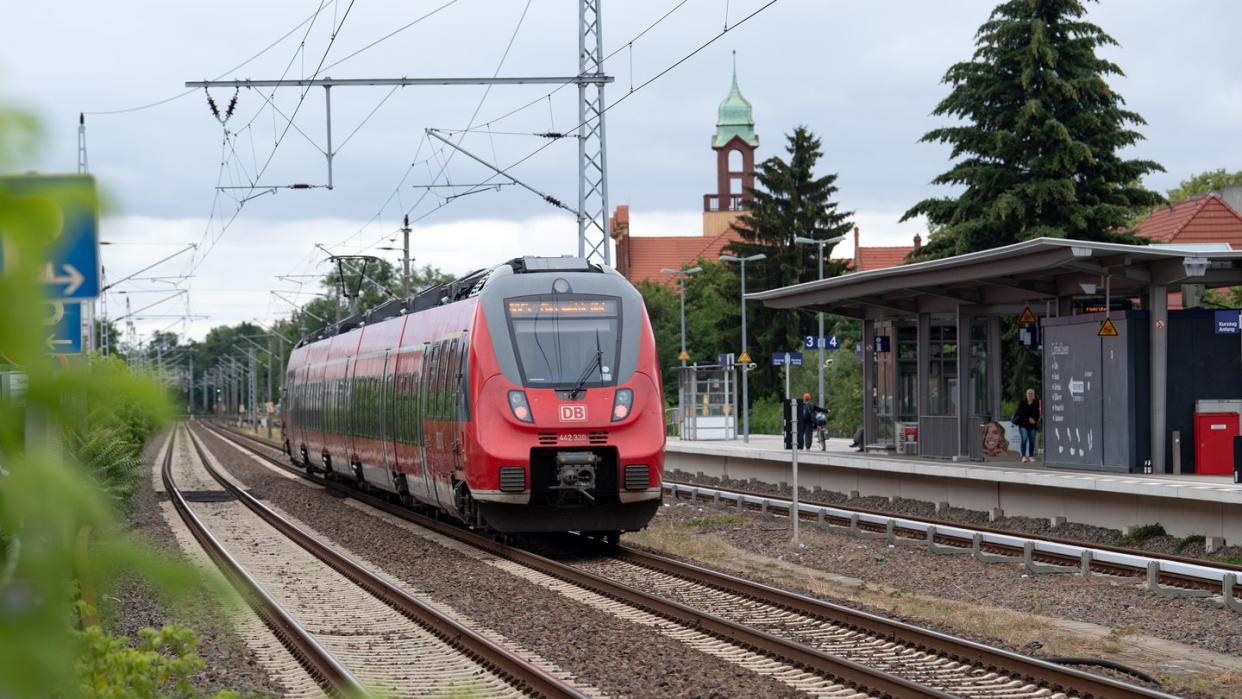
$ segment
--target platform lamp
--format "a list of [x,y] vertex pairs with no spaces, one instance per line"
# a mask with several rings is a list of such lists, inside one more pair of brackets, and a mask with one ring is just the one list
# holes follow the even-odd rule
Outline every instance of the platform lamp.
[[744,257],[728,255],[721,255],[719,259],[724,262],[740,262],[741,303],[741,343],[742,353],[739,359],[742,369],[742,396],[743,416],[742,431],[744,444],[749,442],[749,416],[748,377],[751,361],[748,352],[746,303],[745,299],[746,291],[746,263],[766,259],[766,254],[760,253]]
[[685,368],[688,355],[686,348],[685,301],[685,282],[688,277],[702,271],[701,267],[697,267],[680,269],[664,268],[660,269],[662,273],[675,275],[678,279],[680,290],[680,329],[681,351],[679,357],[681,361],[681,366]]
[[[816,344],[819,350],[819,355],[817,364],[818,378],[818,406],[824,406],[824,339],[824,312],[817,312],[818,332],[816,339]],[[795,244],[814,245],[818,247],[818,279],[822,280],[824,276],[824,252],[825,246],[835,245],[845,239],[844,235],[823,239],[816,239],[800,236],[794,237]]]

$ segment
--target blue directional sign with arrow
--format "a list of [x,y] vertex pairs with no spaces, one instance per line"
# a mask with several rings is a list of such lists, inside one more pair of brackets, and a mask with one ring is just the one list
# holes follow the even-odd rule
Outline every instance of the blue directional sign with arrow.
[[48,332],[45,341],[47,351],[51,354],[80,354],[82,350],[82,305],[78,302],[71,302],[58,301],[49,303],[50,313],[47,320]]
[[[57,239],[52,245],[43,270],[43,279],[47,286],[47,297],[57,299],[92,299],[100,294],[98,239],[98,210],[94,177],[86,175],[41,176],[25,176],[0,177],[0,191],[7,195],[40,199],[58,211],[61,224]],[[0,244],[0,263],[3,263],[4,246]]]

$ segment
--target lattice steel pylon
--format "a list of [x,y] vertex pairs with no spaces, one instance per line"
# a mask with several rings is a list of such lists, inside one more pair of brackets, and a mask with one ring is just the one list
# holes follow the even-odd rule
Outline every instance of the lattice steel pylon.
[[[610,240],[608,225],[607,163],[605,121],[605,81],[590,83],[579,82],[578,173],[579,177],[578,216],[578,256],[611,265]],[[601,0],[579,0],[579,77],[590,76],[604,77]]]

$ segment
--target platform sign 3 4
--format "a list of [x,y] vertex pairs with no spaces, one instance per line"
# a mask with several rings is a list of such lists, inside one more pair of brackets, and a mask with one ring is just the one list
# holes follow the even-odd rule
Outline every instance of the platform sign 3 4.
[[[32,206],[56,223],[56,236],[43,263],[42,277],[46,285],[46,296],[51,299],[80,300],[96,298],[100,292],[98,240],[98,205],[94,178],[88,175],[72,175],[50,176],[27,175],[0,177],[0,194],[27,199]],[[5,269],[13,254],[7,244],[0,244],[0,269]],[[0,229],[0,242],[4,242],[4,231]]]

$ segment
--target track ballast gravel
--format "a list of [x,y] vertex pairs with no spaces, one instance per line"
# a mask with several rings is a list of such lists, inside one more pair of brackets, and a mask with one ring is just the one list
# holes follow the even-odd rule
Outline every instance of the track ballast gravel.
[[737,548],[872,583],[941,598],[1010,609],[1055,618],[1089,622],[1111,628],[1137,632],[1233,655],[1242,652],[1242,622],[1237,614],[1208,599],[1178,599],[1151,594],[1134,582],[1094,582],[1077,576],[1029,574],[1020,564],[985,564],[967,556],[939,557],[919,547],[890,547],[885,540],[864,539],[831,532],[812,523],[802,523],[803,547],[793,547],[788,518],[715,508],[709,504],[678,501],[661,508],[653,525],[688,528],[711,533]]
[[540,655],[581,680],[613,696],[679,696],[712,697],[739,696],[788,697],[801,696],[792,687],[676,642],[655,628],[628,622],[546,589],[408,531],[380,517],[347,505],[329,491],[304,485],[272,471],[202,428],[195,431],[227,470],[256,496],[272,503],[330,537],[339,547],[384,565],[386,572],[430,597]]
[[[101,594],[101,610],[107,631],[135,640],[141,628],[176,624],[193,629],[199,640],[198,654],[205,660],[205,668],[190,678],[195,688],[206,694],[229,689],[249,695],[284,696],[285,689],[278,680],[265,671],[256,657],[239,635],[230,616],[221,612],[216,600],[206,589],[188,592],[176,606],[165,601],[154,586],[138,578],[128,578],[119,582],[114,589]],[[142,454],[146,469],[124,515],[130,535],[161,553],[182,558],[176,538],[160,509],[169,502],[164,492],[157,492],[154,484],[158,481],[159,460],[170,431],[151,440]]]

